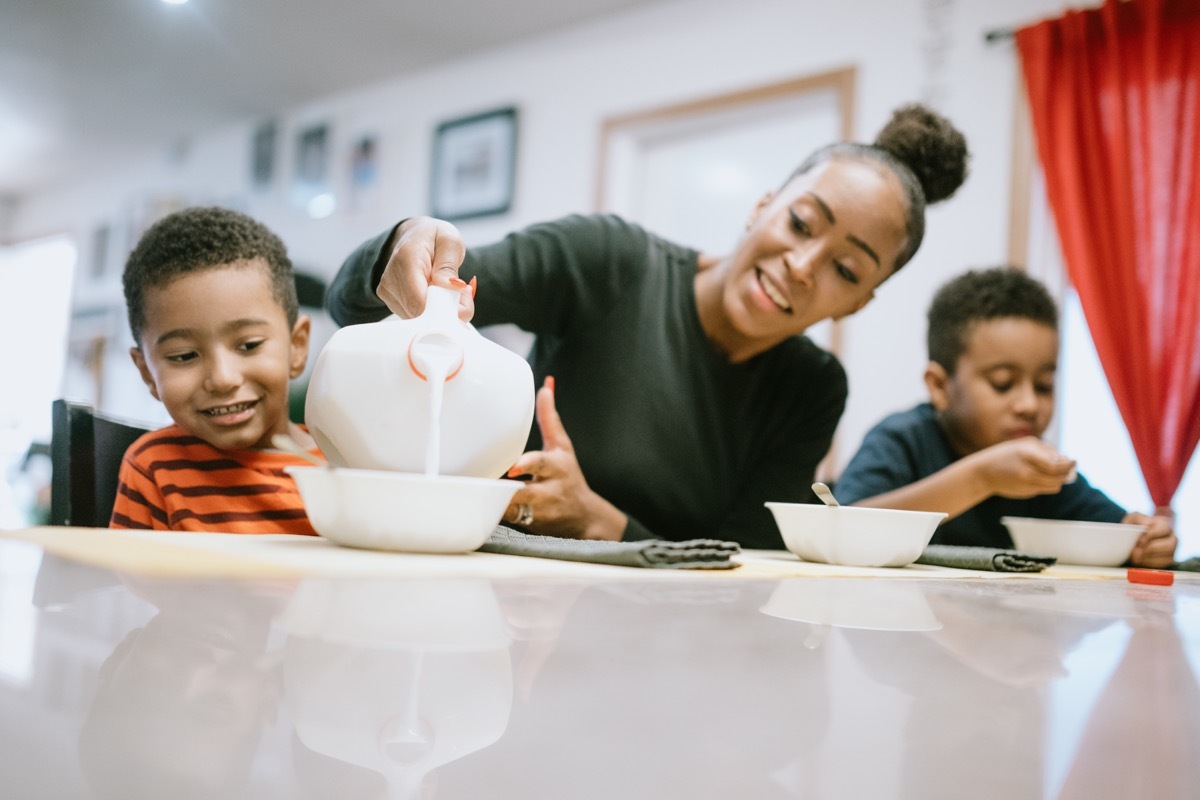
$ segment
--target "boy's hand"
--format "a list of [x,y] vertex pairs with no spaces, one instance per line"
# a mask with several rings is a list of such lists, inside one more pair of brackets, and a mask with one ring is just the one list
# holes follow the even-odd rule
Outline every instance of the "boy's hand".
[[1130,561],[1135,566],[1154,568],[1168,567],[1174,560],[1174,555],[1177,544],[1177,538],[1170,520],[1162,516],[1151,517],[1144,514],[1134,512],[1126,515],[1121,522],[1131,524],[1146,525],[1147,529],[1142,533],[1131,554]]
[[1041,495],[1058,493],[1063,485],[1073,480],[1075,462],[1059,453],[1050,445],[1034,437],[1024,437],[991,446],[975,454],[979,472],[986,486],[987,494],[1021,499]]
[[456,289],[460,295],[459,318],[467,322],[472,318],[474,310],[473,299],[474,293],[457,276],[465,254],[465,245],[457,228],[449,222],[429,217],[415,217],[406,220],[397,227],[390,244],[391,252],[375,292],[392,312],[404,318],[414,318],[424,310],[428,286],[435,285]]

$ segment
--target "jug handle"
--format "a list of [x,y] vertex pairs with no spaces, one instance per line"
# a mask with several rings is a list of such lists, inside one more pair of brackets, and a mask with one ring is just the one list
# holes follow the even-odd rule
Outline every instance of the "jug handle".
[[457,316],[459,295],[457,291],[444,287],[430,285],[427,290],[426,305],[425,309],[417,319],[425,320],[431,330],[415,335],[411,340],[407,349],[408,366],[421,380],[428,381],[429,361],[419,355],[414,356],[414,351],[422,344],[427,344],[433,347],[456,351],[457,360],[455,366],[447,372],[444,380],[448,381],[458,375],[464,363],[464,349],[460,341],[456,341],[460,323]]
[[445,376],[444,381],[450,381],[460,373],[465,362],[465,355],[462,348],[443,334],[434,332],[415,336],[411,341],[407,350],[407,361],[410,368],[417,377],[424,381],[428,381],[428,375],[418,366],[417,361],[424,360],[419,357],[414,358],[413,349],[428,340],[439,339],[444,339],[454,345],[458,351],[457,365]]

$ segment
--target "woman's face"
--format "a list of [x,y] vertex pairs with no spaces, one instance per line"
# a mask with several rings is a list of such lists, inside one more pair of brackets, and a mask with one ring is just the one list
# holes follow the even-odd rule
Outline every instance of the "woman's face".
[[747,231],[730,257],[717,268],[721,271],[720,307],[723,319],[714,338],[736,361],[758,353],[828,318],[840,319],[860,309],[872,298],[875,290],[891,273],[906,236],[905,209],[900,181],[884,169],[859,160],[834,159],[790,180],[778,193],[764,197],[755,211]]

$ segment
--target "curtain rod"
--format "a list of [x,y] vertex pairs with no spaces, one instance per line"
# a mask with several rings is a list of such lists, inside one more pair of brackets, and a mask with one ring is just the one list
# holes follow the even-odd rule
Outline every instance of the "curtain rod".
[[994,29],[984,33],[984,39],[987,44],[995,44],[1006,41],[1012,40],[1015,36],[1015,31],[1012,29]]

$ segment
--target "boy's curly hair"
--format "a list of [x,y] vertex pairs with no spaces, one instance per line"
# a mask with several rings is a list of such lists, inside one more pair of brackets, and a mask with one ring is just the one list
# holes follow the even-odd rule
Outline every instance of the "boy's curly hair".
[[1012,266],[1001,266],[987,269],[969,271],[950,280],[937,291],[927,313],[928,324],[927,339],[928,357],[952,375],[959,358],[964,351],[971,326],[976,322],[1006,318],[1028,319],[1058,330],[1058,312],[1056,304],[1043,284],[1020,269]]
[[289,326],[295,325],[299,312],[293,267],[282,241],[262,224],[240,212],[218,207],[192,207],[168,215],[147,230],[127,260],[123,275],[123,286],[130,327],[134,340],[140,344],[140,334],[145,325],[145,295],[148,289],[162,287],[181,276],[238,262],[259,259],[267,266],[274,296],[286,313]]

